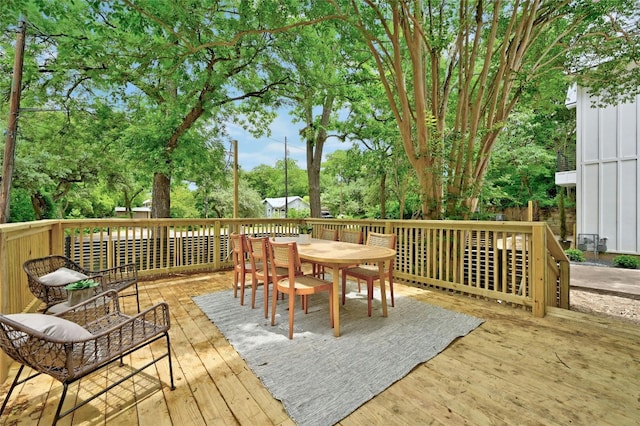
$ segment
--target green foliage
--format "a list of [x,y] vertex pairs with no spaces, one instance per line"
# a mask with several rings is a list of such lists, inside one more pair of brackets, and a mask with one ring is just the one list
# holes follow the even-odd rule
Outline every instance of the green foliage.
[[[200,213],[200,217],[207,218],[213,217],[228,218],[233,217],[233,203],[234,199],[233,184],[229,182],[218,182],[211,186],[202,187],[198,186],[196,190],[196,205]],[[239,181],[239,199],[238,201],[239,217],[264,217],[264,209],[261,196],[254,189],[250,187],[247,181],[240,174]]]
[[196,207],[196,196],[195,192],[190,190],[184,182],[178,185],[174,183],[172,190],[172,196],[171,217],[176,218],[199,218],[201,217],[200,213]]
[[310,210],[308,209],[288,209],[287,214],[289,218],[300,218],[300,219],[309,217],[310,215]]
[[613,264],[621,268],[633,269],[637,269],[640,265],[640,260],[638,257],[630,255],[619,255],[613,258]]
[[[285,180],[285,165],[284,160],[278,160],[274,168],[264,164],[254,168],[250,171],[243,173],[243,177],[254,190],[264,198],[276,198],[284,196]],[[309,186],[305,170],[301,169],[295,160],[288,159],[287,164],[287,170],[288,192],[289,196],[299,196],[303,197],[309,193]]]
[[66,285],[64,288],[69,291],[81,290],[96,287],[100,285],[100,283],[91,279],[86,279],[79,281]]
[[581,250],[577,249],[567,249],[569,250],[565,250],[565,254],[566,254],[570,261],[579,262],[583,262],[586,260],[584,254]]
[[[554,182],[554,175],[556,164],[556,143],[554,139],[563,139],[568,138],[575,123],[575,118],[569,114],[553,115],[538,113],[533,109],[533,105],[528,104],[521,107],[519,111],[513,113],[497,140],[481,194],[481,202],[484,206],[499,209],[527,205],[528,201],[537,201],[540,207],[556,207],[555,195],[557,189]],[[565,104],[560,105],[560,99],[564,99],[566,87],[556,87],[558,93],[549,93],[548,96],[558,100],[557,107],[566,110]],[[551,126],[549,122],[556,123]]]
[[[426,217],[448,210],[449,217],[471,214],[464,201],[478,197],[485,207],[521,206],[534,199],[542,208],[556,203],[553,182],[555,151],[574,143],[574,112],[563,107],[567,83],[564,65],[596,92],[633,98],[637,94],[639,67],[629,67],[638,51],[637,0],[580,0],[557,5],[543,4],[539,11],[526,10],[532,3],[487,3],[479,14],[474,2],[443,1],[439,7],[425,7],[423,2],[357,2],[358,8],[345,7],[351,2],[222,2],[219,8],[201,0],[186,2],[90,2],[40,0],[3,2],[0,11],[3,32],[0,37],[0,93],[9,93],[16,25],[21,15],[29,22],[14,188],[21,191],[13,203],[11,220],[52,217],[110,217],[116,204],[132,207],[152,189],[155,174],[168,178],[155,182],[174,183],[174,201],[155,199],[171,216],[231,216],[229,182],[223,145],[229,138],[228,124],[239,124],[248,132],[262,135],[280,105],[289,103],[315,158],[311,174],[321,172],[320,182],[313,182],[314,197],[321,190],[322,205],[347,216]],[[261,215],[260,198],[284,196],[284,165],[282,161],[245,174],[254,192],[241,190],[240,215]],[[323,142],[332,132],[363,147],[319,165]],[[289,194],[303,196],[310,193],[306,172],[293,162],[287,163]],[[506,32],[508,28],[516,29],[529,12],[536,13],[526,41]],[[178,187],[183,179],[199,187],[195,198]],[[584,59],[607,58],[607,63],[585,67]],[[298,25],[320,17],[314,27]],[[505,54],[505,43],[520,47]],[[490,22],[498,22],[493,41]],[[329,13],[342,19],[322,21]],[[513,12],[516,25],[505,25]],[[28,199],[37,207],[30,216]],[[8,115],[1,105],[0,122]],[[371,60],[382,52],[378,65]],[[361,36],[370,35],[368,46]]]
[[10,212],[10,222],[27,222],[36,220],[33,208],[29,194],[26,190],[19,188],[14,188],[11,193]]
[[312,225],[304,224],[300,224],[298,227],[300,235],[301,234],[311,234],[313,230],[313,226]]

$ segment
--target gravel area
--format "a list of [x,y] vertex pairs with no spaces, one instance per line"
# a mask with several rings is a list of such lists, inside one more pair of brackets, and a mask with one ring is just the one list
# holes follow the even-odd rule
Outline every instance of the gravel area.
[[571,290],[570,295],[570,309],[576,311],[598,315],[610,316],[619,318],[625,321],[640,324],[640,300],[588,291]]

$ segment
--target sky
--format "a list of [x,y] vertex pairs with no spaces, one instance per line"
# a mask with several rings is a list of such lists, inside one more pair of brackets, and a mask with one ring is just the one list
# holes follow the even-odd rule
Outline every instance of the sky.
[[[292,118],[286,109],[281,109],[277,117],[270,126],[271,135],[257,139],[238,125],[231,123],[226,124],[227,130],[231,138],[238,141],[238,164],[245,171],[249,171],[259,165],[263,164],[274,167],[277,160],[284,160],[285,146],[285,137],[287,141],[288,156],[291,160],[295,160],[300,168],[306,170],[306,148],[300,137],[299,132],[303,125],[302,123],[292,123]],[[345,150],[350,147],[349,143],[342,142],[335,138],[329,138],[325,143],[323,151],[323,160],[328,154],[340,149]]]

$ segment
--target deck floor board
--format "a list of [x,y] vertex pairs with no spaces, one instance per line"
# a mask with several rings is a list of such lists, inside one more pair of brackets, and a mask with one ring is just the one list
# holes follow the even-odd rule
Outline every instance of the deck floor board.
[[[640,416],[640,327],[618,320],[552,308],[546,318],[535,318],[526,310],[476,298],[395,284],[395,291],[435,305],[483,318],[486,322],[467,336],[454,342],[436,357],[421,365],[340,422],[340,426],[404,424],[487,424],[560,425],[571,424],[636,425]],[[232,276],[230,271],[166,277],[140,283],[140,298],[142,307],[166,300],[170,306],[172,326],[170,332],[176,390],[170,392],[168,363],[163,360],[63,419],[59,425],[101,424],[154,425],[294,425],[279,401],[275,400],[225,338],[192,301],[192,296],[231,288]],[[27,424],[50,425],[63,387],[47,376],[40,376],[15,390],[0,425]],[[69,387],[69,400],[86,397],[90,391],[122,377],[124,368],[115,363],[106,369]],[[160,341],[128,357],[127,361],[139,366],[152,352],[161,353],[164,341]],[[8,380],[0,388],[0,398],[4,396],[18,368],[13,365]],[[135,312],[135,298],[122,298],[125,312]]]

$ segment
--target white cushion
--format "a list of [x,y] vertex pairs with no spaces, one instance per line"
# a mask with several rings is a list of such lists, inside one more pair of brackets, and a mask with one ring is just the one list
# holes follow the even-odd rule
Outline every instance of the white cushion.
[[80,272],[64,267],[62,267],[53,272],[47,274],[40,277],[39,280],[46,285],[58,286],[63,285],[69,284],[75,282],[88,278],[88,277]]
[[91,333],[81,326],[65,319],[49,315],[34,313],[27,313],[25,314],[14,314],[6,315],[6,317],[49,336],[69,342],[73,342],[94,337]]

